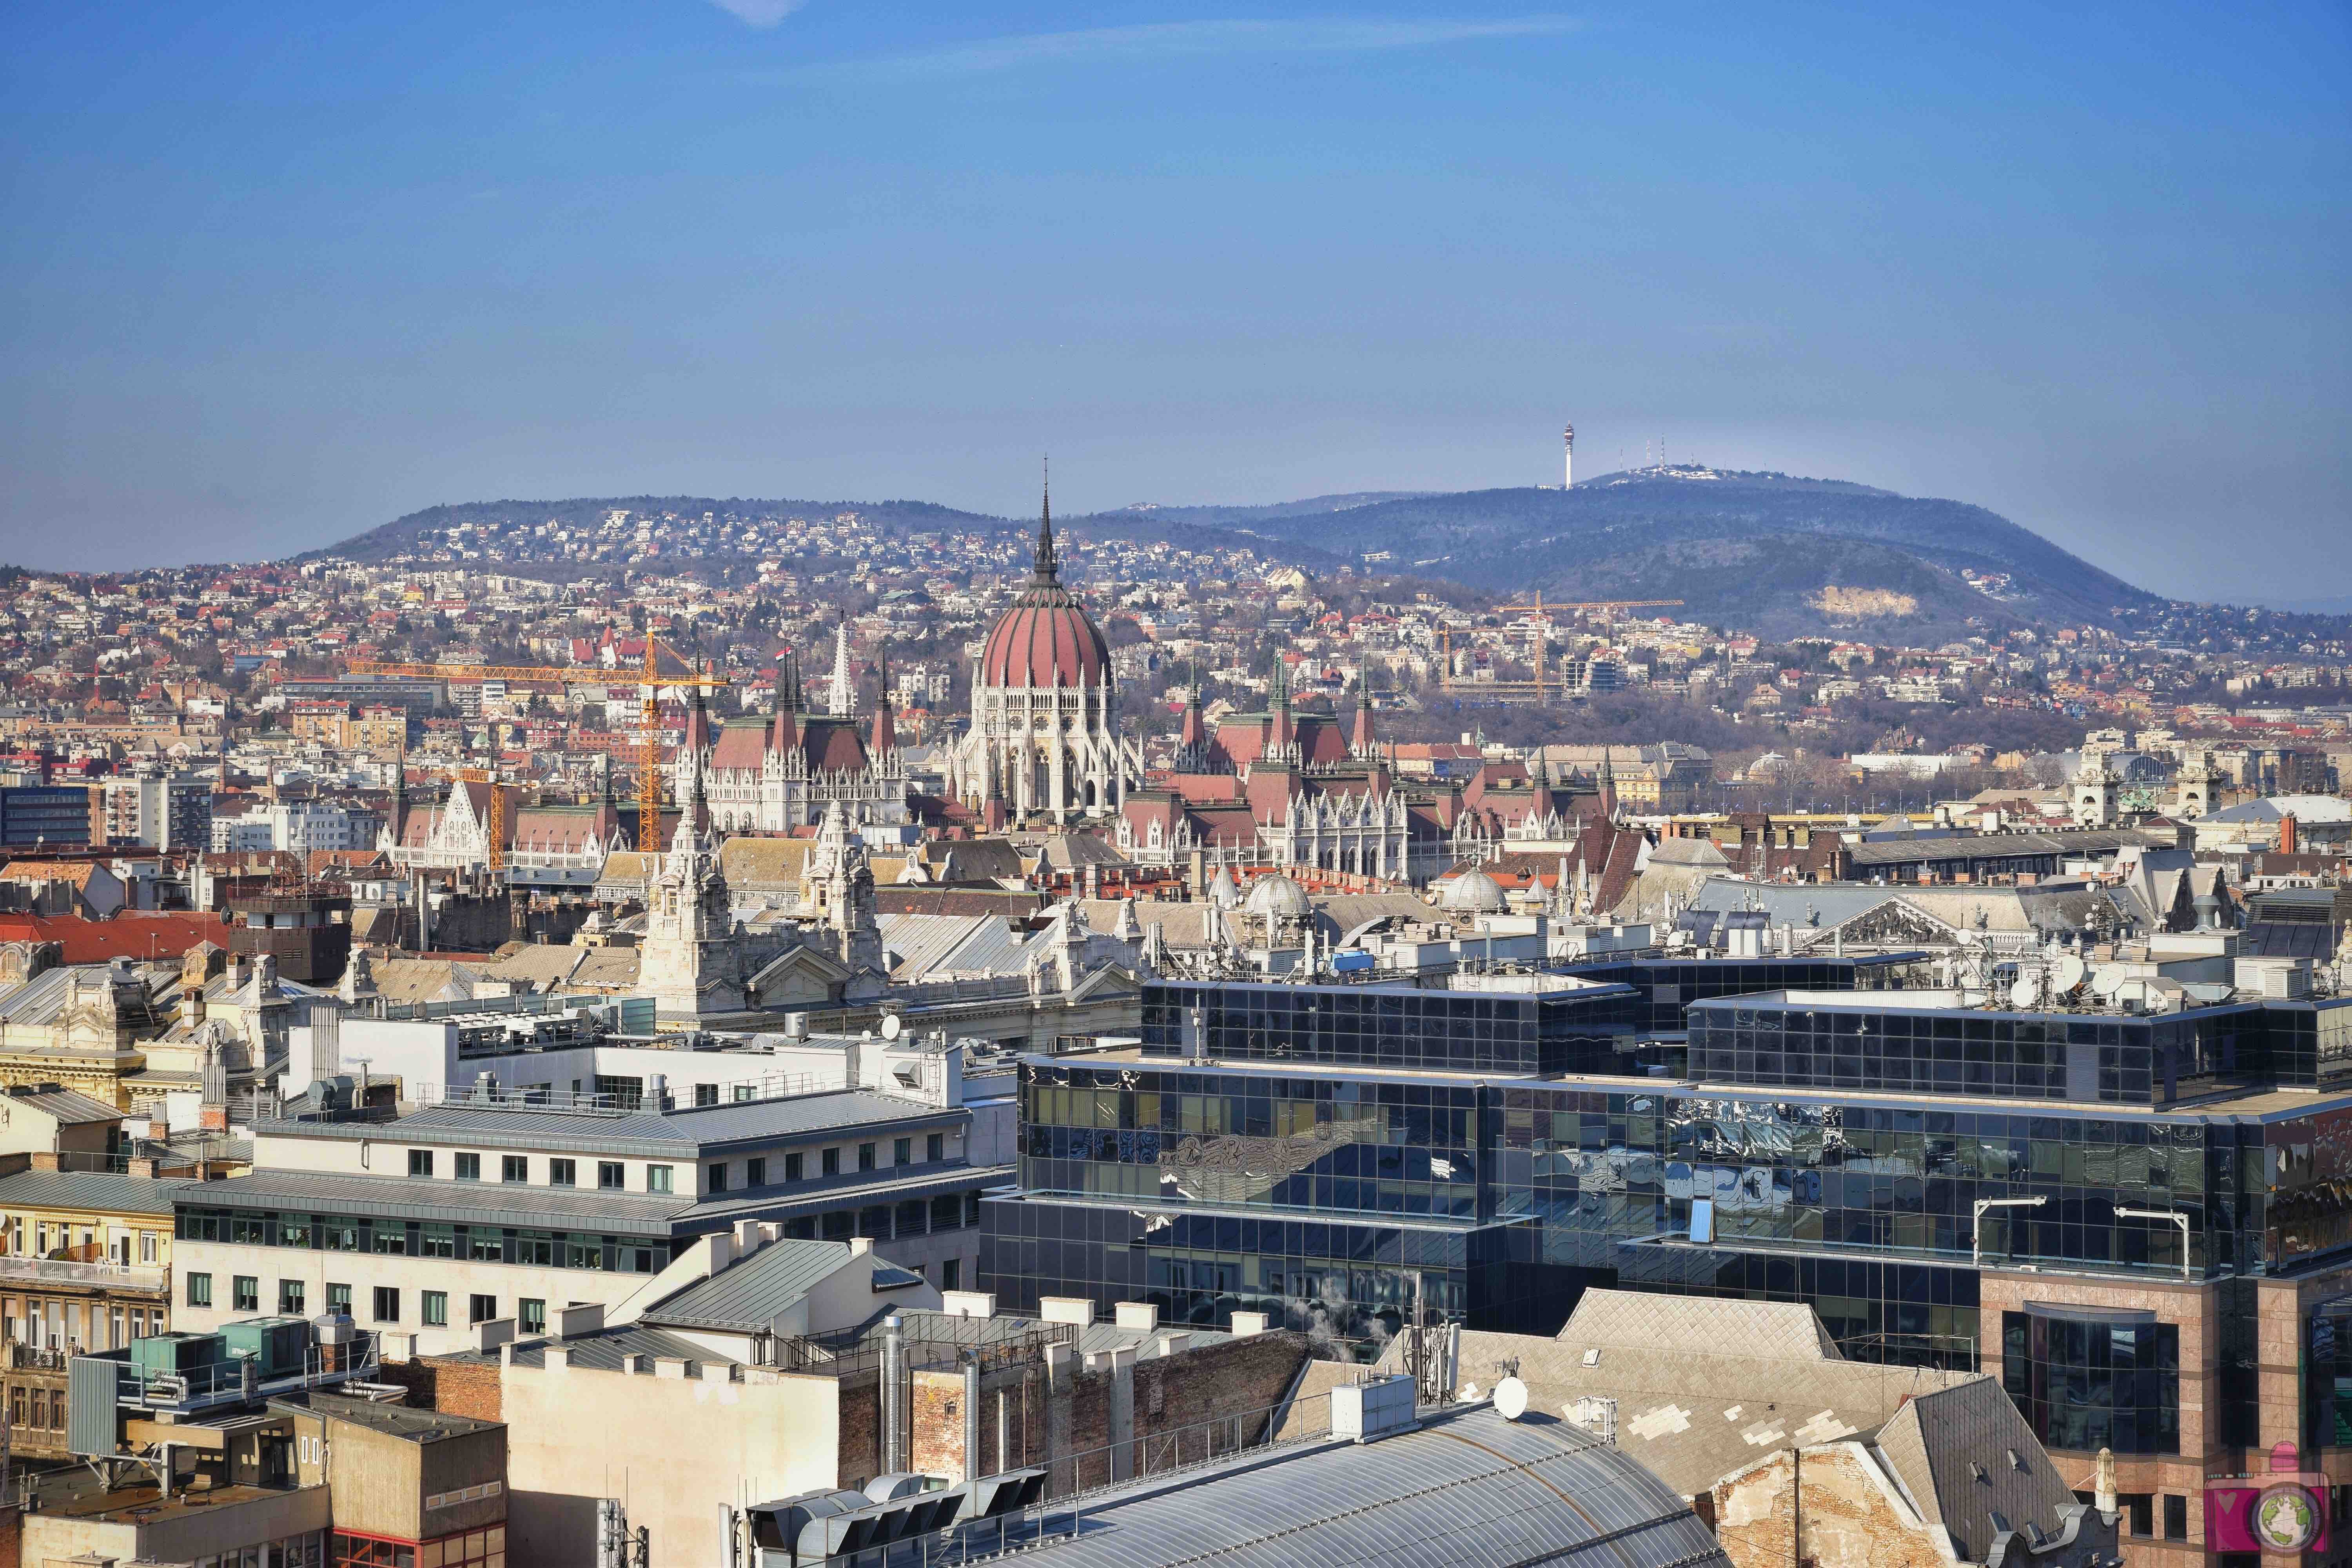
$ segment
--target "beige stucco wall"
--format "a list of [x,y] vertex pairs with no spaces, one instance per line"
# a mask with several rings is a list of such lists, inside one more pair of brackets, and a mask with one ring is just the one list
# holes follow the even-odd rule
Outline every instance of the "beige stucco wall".
[[502,1370],[502,1414],[508,1426],[509,1558],[519,1563],[574,1563],[593,1561],[596,1499],[623,1499],[632,1524],[650,1531],[651,1568],[707,1568],[719,1561],[718,1505],[763,1500],[835,1485],[839,1461],[839,1403],[834,1380],[748,1370],[742,1383],[567,1368],[537,1369],[509,1365]]
[[20,1560],[27,1563],[64,1561],[87,1552],[121,1562],[185,1563],[327,1528],[330,1521],[330,1493],[323,1486],[257,1496],[226,1505],[141,1522],[116,1522],[49,1514],[30,1514],[24,1517]]
[[[318,1173],[407,1179],[411,1149],[432,1154],[434,1181],[455,1181],[456,1155],[467,1152],[479,1157],[479,1185],[501,1185],[502,1155],[512,1152],[529,1159],[530,1186],[549,1187],[551,1158],[572,1158],[576,1165],[576,1180],[568,1190],[597,1190],[599,1162],[617,1158],[625,1169],[624,1193],[646,1195],[648,1165],[671,1165],[674,1194],[683,1197],[708,1196],[708,1162],[606,1155],[587,1148],[566,1155],[541,1150],[509,1150],[494,1143],[466,1145],[413,1143],[394,1136],[382,1139],[311,1138],[263,1135],[256,1139],[256,1171]],[[842,1171],[855,1173],[859,1143],[877,1142],[876,1179],[887,1179],[895,1138],[911,1137],[915,1163],[923,1163],[926,1137],[934,1130],[945,1134],[944,1159],[961,1159],[966,1141],[963,1128],[886,1128],[877,1131],[846,1128],[838,1137],[780,1139],[728,1152],[731,1194],[743,1191],[746,1159],[762,1155],[769,1161],[770,1186],[763,1193],[788,1199],[793,1190],[782,1187],[784,1156],[791,1152],[804,1155],[807,1180],[815,1181],[822,1169],[822,1152],[827,1148],[839,1149]],[[925,1108],[909,1104],[909,1116],[925,1115]]]
[[[233,1277],[243,1273],[259,1279],[261,1315],[277,1311],[278,1280],[297,1278],[306,1282],[305,1316],[325,1311],[327,1282],[352,1285],[353,1321],[363,1331],[390,1331],[417,1335],[416,1354],[441,1354],[474,1348],[467,1320],[470,1294],[497,1295],[501,1317],[514,1317],[520,1299],[543,1300],[550,1313],[571,1302],[614,1305],[641,1289],[654,1275],[423,1258],[182,1240],[175,1244],[173,1327],[200,1332],[255,1313],[234,1310]],[[450,1324],[444,1329],[422,1325],[422,1293],[429,1289],[448,1292]],[[373,1314],[373,1290],[379,1285],[401,1290],[401,1321],[378,1323]],[[209,1309],[186,1307],[187,1276],[197,1271],[213,1275],[213,1304]]]

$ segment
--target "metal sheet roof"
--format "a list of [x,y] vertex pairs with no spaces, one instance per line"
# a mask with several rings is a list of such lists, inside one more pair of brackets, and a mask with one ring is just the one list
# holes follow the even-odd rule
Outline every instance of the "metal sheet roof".
[[29,1108],[47,1114],[62,1123],[76,1124],[121,1121],[126,1113],[112,1104],[70,1089],[42,1089],[19,1086],[7,1090],[5,1109]]
[[1486,1405],[1437,1415],[1421,1426],[1367,1444],[1324,1442],[1249,1452],[1179,1478],[1159,1477],[1097,1494],[1086,1501],[1080,1532],[1028,1546],[1024,1559],[1062,1567],[1150,1568],[1213,1557],[1222,1568],[1289,1568],[1295,1564],[1413,1563],[1418,1568],[1494,1568],[1529,1563],[1592,1563],[1598,1568],[1643,1568],[1727,1563],[1712,1535],[1675,1493],[1622,1451],[1550,1417],[1509,1423]]
[[641,1321],[651,1326],[757,1331],[766,1330],[818,1283],[850,1264],[853,1254],[846,1243],[782,1239],[767,1243],[751,1257],[684,1288],[640,1315]]
[[668,1237],[677,1227],[673,1223],[692,1206],[689,1197],[654,1197],[539,1185],[261,1171],[231,1181],[184,1184],[178,1195],[182,1207],[327,1214],[533,1228],[595,1230],[604,1233]]
[[168,1215],[174,1211],[174,1196],[182,1186],[205,1184],[106,1173],[27,1171],[0,1178],[0,1208],[79,1209],[106,1214]]

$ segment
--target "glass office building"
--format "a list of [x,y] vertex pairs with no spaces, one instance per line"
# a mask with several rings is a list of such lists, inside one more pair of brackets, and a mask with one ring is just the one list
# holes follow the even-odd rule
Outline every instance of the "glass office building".
[[[1850,1355],[1978,1367],[1997,1375],[2053,1451],[2117,1453],[2129,1488],[2186,1497],[2182,1478],[2284,1438],[2351,1456],[2352,1309],[2352,1098],[2337,1075],[2352,1053],[2352,1001],[2264,999],[2154,1016],[1965,1009],[1914,989],[1919,965],[1894,961],[1696,960],[1585,965],[1563,989],[1415,991],[1391,985],[1151,984],[1139,1047],[1024,1058],[1018,1184],[983,1201],[982,1283],[1013,1309],[1052,1296],[1157,1302],[1164,1321],[1224,1324],[1240,1309],[1367,1351],[1413,1315],[1549,1335],[1595,1285],[1807,1302]],[[2286,1405],[2253,1372],[2280,1340],[2298,1346]],[[1654,1047],[1687,1038],[1686,1075],[1643,1067]]]

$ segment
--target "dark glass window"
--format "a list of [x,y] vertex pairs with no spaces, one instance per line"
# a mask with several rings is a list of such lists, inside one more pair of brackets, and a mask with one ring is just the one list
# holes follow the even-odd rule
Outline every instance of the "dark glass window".
[[2148,1314],[2051,1309],[2003,1313],[2003,1384],[2040,1438],[2053,1450],[2095,1453],[2103,1447],[2121,1454],[2167,1454],[2179,1452],[2178,1328]]

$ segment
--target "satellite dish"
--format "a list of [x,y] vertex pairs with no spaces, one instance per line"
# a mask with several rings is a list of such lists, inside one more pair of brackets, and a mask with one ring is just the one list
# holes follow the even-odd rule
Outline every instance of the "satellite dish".
[[2035,977],[2026,976],[2019,979],[2011,985],[2009,994],[2011,1006],[2021,1010],[2032,1010],[2039,1001],[2039,984]]
[[1517,1421],[1525,1414],[1528,1404],[1528,1391],[1525,1384],[1517,1376],[1507,1376],[1499,1381],[1494,1391],[1494,1403],[1496,1409],[1507,1420]]
[[2057,959],[2053,976],[2053,988],[2060,993],[2070,993],[2082,984],[2086,975],[2086,967],[2080,958],[2072,954],[2065,954]]
[[898,1015],[886,1015],[881,1021],[880,1031],[882,1037],[886,1040],[897,1040],[903,1031],[903,1022]]
[[2129,975],[2120,965],[2103,964],[2090,977],[2090,987],[2096,995],[2107,999],[2114,999]]

